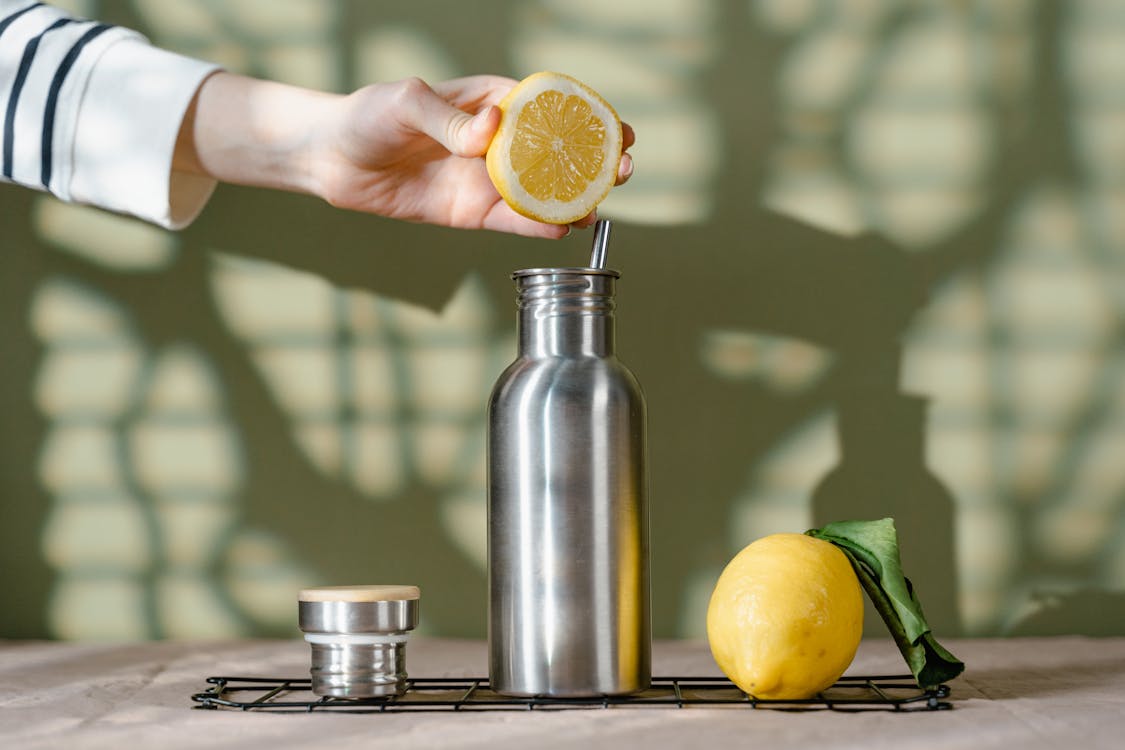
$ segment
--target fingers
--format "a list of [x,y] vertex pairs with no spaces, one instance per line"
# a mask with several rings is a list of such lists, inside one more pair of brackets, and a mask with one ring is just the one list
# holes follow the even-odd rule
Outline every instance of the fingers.
[[[485,153],[499,125],[501,114],[495,104],[516,83],[512,79],[496,76],[473,76],[440,82],[432,87],[419,79],[411,79],[401,82],[405,89],[403,99],[417,99],[416,116],[410,124],[443,145],[450,152],[463,157],[481,156]],[[632,156],[624,153],[615,185],[625,184],[633,172]],[[622,123],[622,147],[625,152],[636,143],[635,130],[627,123]],[[480,109],[475,116],[468,113]]]
[[448,80],[432,84],[434,91],[453,106],[473,113],[490,104],[497,104],[517,83],[515,79],[494,75],[477,75]]
[[630,154],[626,153],[622,155],[618,170],[615,185],[619,186],[627,182],[632,175],[634,170],[634,165],[633,160]]
[[464,157],[476,157],[484,154],[500,122],[500,111],[495,105],[488,105],[475,116],[454,106],[428,85],[419,79],[409,79],[398,84],[402,89],[399,93],[398,103],[401,109],[401,119],[404,124],[432,138],[453,154]]
[[479,157],[485,154],[500,124],[502,113],[496,105],[490,105],[472,117],[467,127],[457,137],[459,142],[453,147],[447,146],[451,152],[463,157]]
[[[620,161],[616,178],[615,186],[624,185],[630,178],[634,171],[634,164],[632,156],[627,153],[623,153]],[[622,123],[623,149],[627,149],[635,144],[635,131],[626,123]],[[569,225],[582,230],[596,223],[598,216],[596,209],[588,215]]]
[[[627,153],[623,153],[619,165],[615,183],[615,186],[620,186],[627,182],[632,175],[634,170],[634,164],[632,156]],[[634,130],[629,124],[622,122],[622,139],[623,151],[626,151],[635,144],[636,139]]]
[[496,231],[511,233],[527,237],[549,239],[560,239],[567,236],[571,232],[571,227],[567,225],[558,225],[542,223],[517,214],[503,200],[498,200],[487,213],[482,224],[484,228]]
[[594,224],[599,217],[596,209],[583,218],[571,223],[572,228],[584,229]]

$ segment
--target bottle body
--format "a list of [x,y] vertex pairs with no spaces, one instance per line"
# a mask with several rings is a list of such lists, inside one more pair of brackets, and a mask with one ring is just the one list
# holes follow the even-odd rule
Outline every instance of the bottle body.
[[637,381],[613,353],[613,273],[586,269],[546,269],[515,274],[520,293],[520,356],[498,379],[489,404],[489,643],[491,688],[508,695],[584,696],[630,694],[650,686],[650,633],[646,486],[645,403]]

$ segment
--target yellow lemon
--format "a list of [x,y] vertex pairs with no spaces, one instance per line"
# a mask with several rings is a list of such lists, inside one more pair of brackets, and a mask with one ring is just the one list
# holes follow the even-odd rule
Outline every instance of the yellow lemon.
[[801,534],[785,533],[763,537],[743,549],[724,569],[713,591],[707,614],[707,631],[712,653],[721,670],[747,694],[763,699],[801,699],[810,697],[833,684],[851,664],[860,641],[863,623],[863,596],[860,584],[845,554],[830,543]]
[[542,72],[528,77],[516,85],[498,105],[502,113],[501,122],[485,156],[488,173],[499,194],[516,212],[540,222],[566,224],[585,217],[602,201],[615,183],[622,152],[623,137],[621,123],[614,109],[593,89],[564,73]]

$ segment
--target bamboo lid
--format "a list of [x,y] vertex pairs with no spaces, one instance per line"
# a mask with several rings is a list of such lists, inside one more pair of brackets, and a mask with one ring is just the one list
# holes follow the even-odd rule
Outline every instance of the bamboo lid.
[[420,588],[412,585],[348,585],[311,588],[300,590],[297,601],[304,602],[371,602],[416,600],[420,599]]

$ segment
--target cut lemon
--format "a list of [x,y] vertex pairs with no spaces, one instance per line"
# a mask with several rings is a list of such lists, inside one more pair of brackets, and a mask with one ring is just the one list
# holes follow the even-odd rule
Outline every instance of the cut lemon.
[[564,224],[576,221],[590,214],[615,184],[623,143],[621,123],[613,107],[593,89],[564,73],[542,72],[528,77],[515,86],[499,104],[502,114],[501,123],[487,151],[486,162],[489,175],[498,192],[513,210],[522,215],[545,223]]

